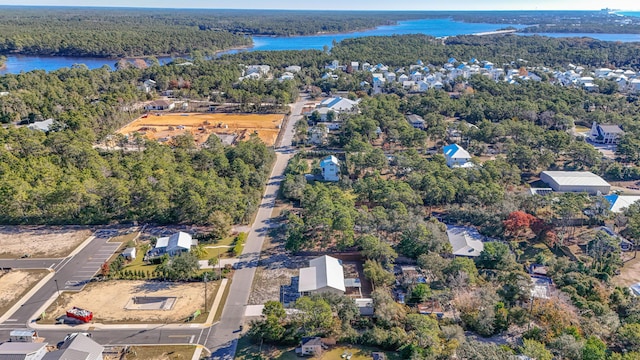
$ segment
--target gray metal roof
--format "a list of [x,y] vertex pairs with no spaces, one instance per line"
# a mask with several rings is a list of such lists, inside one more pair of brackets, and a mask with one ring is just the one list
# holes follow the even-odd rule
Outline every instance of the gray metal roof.
[[47,343],[38,343],[16,342],[7,342],[0,344],[0,359],[3,359],[7,358],[3,355],[25,355],[33,353],[38,351],[44,347],[46,347]]

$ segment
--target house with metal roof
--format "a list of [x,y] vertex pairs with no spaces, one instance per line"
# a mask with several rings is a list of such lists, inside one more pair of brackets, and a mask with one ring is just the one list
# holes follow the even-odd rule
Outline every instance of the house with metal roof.
[[618,125],[612,124],[602,125],[604,124],[598,124],[595,120],[592,124],[592,127],[589,133],[589,140],[594,143],[603,144],[618,144],[624,132]]
[[341,261],[330,256],[325,255],[320,257],[310,260],[309,267],[300,269],[298,292],[302,295],[309,295],[315,293],[331,292],[339,294],[344,294],[346,290],[343,267]]
[[325,158],[320,162],[320,166],[323,180],[328,181],[335,182],[339,181],[340,168],[340,164],[338,160],[335,156],[331,155]]
[[360,101],[354,101],[346,98],[338,97],[333,98],[329,98],[325,100],[320,103],[320,107],[325,107],[335,111],[342,112],[358,112],[357,106]]
[[465,149],[460,146],[456,144],[451,144],[443,148],[443,152],[446,159],[447,166],[452,167],[466,167],[470,165],[471,156]]
[[59,350],[54,351],[47,353],[42,360],[103,360],[102,352],[104,351],[104,347],[92,340],[88,334],[82,333],[73,333],[64,340],[63,344],[59,346]]
[[587,171],[543,171],[540,175],[540,180],[546,183],[556,192],[585,192],[592,195],[601,194],[608,194],[610,191],[611,185],[599,176]]
[[174,234],[169,237],[162,237],[157,239],[155,247],[150,251],[150,256],[159,256],[164,254],[168,254],[170,256],[174,256],[184,252],[189,252],[192,246],[197,245],[197,240],[192,239],[191,235],[184,232],[179,232]]
[[410,125],[415,128],[418,129],[424,130],[425,128],[425,121],[421,116],[413,114],[409,115],[407,115],[406,118]]
[[38,360],[43,359],[47,352],[47,343],[21,342],[7,342],[0,344],[0,360]]
[[452,247],[452,252],[454,256],[477,257],[484,249],[484,245],[483,240],[485,239],[475,228],[459,226],[447,226],[447,234],[449,242]]
[[609,210],[615,213],[621,213],[632,204],[640,200],[640,196],[626,195],[611,194],[603,197],[609,202]]

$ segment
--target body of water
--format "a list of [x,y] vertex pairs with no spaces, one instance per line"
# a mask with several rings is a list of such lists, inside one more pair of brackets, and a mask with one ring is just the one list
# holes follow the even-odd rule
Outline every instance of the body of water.
[[[438,37],[487,32],[504,28],[511,25],[457,22],[450,19],[423,19],[419,20],[400,21],[396,25],[382,26],[369,30],[347,33],[291,37],[264,37],[258,36],[254,37],[254,46],[241,51],[276,50],[293,50],[322,49],[326,46],[331,48],[334,43],[345,39],[369,36],[383,36],[409,34],[424,34]],[[11,55],[7,57],[6,69],[0,70],[0,74],[37,70],[53,71],[65,67],[70,67],[76,64],[83,64],[92,69],[99,68],[106,65],[112,68],[118,59],[91,58],[81,57],[51,57],[37,56]],[[564,34],[546,33],[541,35],[555,37],[581,37],[585,36],[608,41],[640,41],[640,35],[634,34]],[[161,63],[169,62],[171,58],[159,58]],[[225,53],[237,53],[239,50],[231,50]],[[519,28],[523,26],[513,26]]]

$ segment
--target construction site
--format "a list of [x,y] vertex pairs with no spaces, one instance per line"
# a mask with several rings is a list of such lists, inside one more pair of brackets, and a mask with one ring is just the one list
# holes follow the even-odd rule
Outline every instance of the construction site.
[[213,134],[219,137],[225,145],[231,145],[237,142],[249,139],[252,134],[256,134],[268,146],[274,145],[284,118],[284,114],[252,114],[208,113],[176,113],[152,112],[141,116],[116,132],[129,137],[136,133],[158,142],[171,144],[175,136],[190,133],[198,145],[202,144]]

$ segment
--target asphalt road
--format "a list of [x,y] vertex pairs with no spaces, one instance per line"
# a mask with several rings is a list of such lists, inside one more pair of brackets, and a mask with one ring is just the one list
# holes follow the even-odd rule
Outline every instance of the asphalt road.
[[[308,99],[308,94],[303,94],[297,103],[292,105],[292,111],[283,133],[280,145],[276,150],[277,157],[254,222],[250,229],[248,238],[230,286],[229,293],[219,322],[210,328],[185,327],[177,328],[173,325],[150,325],[143,329],[131,329],[126,326],[95,329],[89,328],[94,340],[103,345],[148,344],[201,344],[212,350],[220,358],[233,359],[237,339],[240,334],[238,330],[244,319],[245,308],[247,304],[264,239],[272,225],[271,215],[286,165],[296,151],[291,145],[293,137],[293,126],[302,116],[302,110]],[[0,342],[7,338],[12,329],[27,327],[39,314],[40,309],[58,290],[75,291],[81,290],[89,279],[99,270],[102,263],[111,256],[118,247],[119,243],[108,243],[106,238],[96,237],[77,254],[63,259],[30,259],[0,260],[0,268],[49,268],[56,271],[56,275],[46,283],[8,319],[0,325]],[[50,343],[56,343],[75,330],[66,326],[59,329],[42,329],[37,332]]]
[[[275,201],[286,166],[296,151],[292,148],[293,130],[294,125],[302,116],[302,110],[308,99],[308,94],[302,94],[301,98],[292,107],[292,111],[283,133],[280,145],[276,150],[277,157],[254,222],[249,233],[247,241],[233,277],[225,305],[220,321],[216,327],[213,335],[207,339],[205,346],[217,353],[219,358],[232,358],[235,351],[235,342],[240,334],[239,327],[243,322],[245,310],[251,290],[256,269],[264,241],[272,224],[271,217]],[[215,351],[219,349],[226,349],[226,351]]]
[[8,319],[0,325],[0,329],[10,326],[14,328],[25,328],[39,313],[40,309],[48,299],[52,297],[57,291],[79,291],[85,286],[102,265],[114,252],[118,247],[120,243],[108,243],[106,238],[94,238],[81,250],[76,255],[61,259],[49,259],[45,260],[35,259],[0,260],[0,267],[29,268],[41,264],[40,268],[48,268],[56,271],[56,275],[47,282]]

